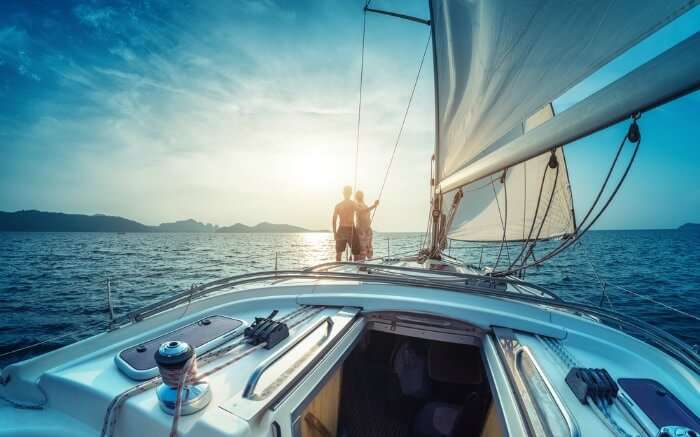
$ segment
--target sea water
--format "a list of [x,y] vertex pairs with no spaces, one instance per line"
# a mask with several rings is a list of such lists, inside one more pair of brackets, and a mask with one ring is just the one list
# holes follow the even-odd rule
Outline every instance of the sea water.
[[[0,356],[0,366],[59,347],[98,332],[106,327],[108,280],[116,315],[123,315],[142,306],[197,284],[241,273],[275,269],[294,269],[334,260],[334,243],[329,233],[265,234],[109,233],[0,233],[0,354],[39,342],[46,342],[39,346],[11,356]],[[582,241],[540,267],[528,270],[526,280],[546,287],[568,300],[598,305],[644,320],[664,329],[691,345],[700,343],[700,233],[665,230],[646,231],[592,231]],[[375,256],[415,254],[423,242],[423,233],[376,233],[374,240]],[[498,257],[499,245],[479,245],[471,243],[452,243],[446,252],[473,264],[492,268]],[[521,251],[517,243],[502,248],[498,267],[502,268]],[[535,253],[543,253],[559,241],[539,243]]]

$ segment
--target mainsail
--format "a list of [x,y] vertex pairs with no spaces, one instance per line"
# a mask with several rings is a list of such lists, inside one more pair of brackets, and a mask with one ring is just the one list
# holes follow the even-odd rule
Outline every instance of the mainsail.
[[[454,181],[457,173],[512,142],[552,117],[551,102],[602,66],[648,35],[694,6],[696,0],[638,1],[613,0],[569,1],[525,0],[516,2],[504,0],[431,0],[431,9],[434,43],[436,94],[436,185],[450,177],[450,190],[461,186],[464,196],[445,231],[451,239],[487,241],[542,239],[572,233],[576,227],[565,159],[560,144],[550,144],[552,150],[475,180]],[[450,201],[444,198],[443,211],[448,212]]]

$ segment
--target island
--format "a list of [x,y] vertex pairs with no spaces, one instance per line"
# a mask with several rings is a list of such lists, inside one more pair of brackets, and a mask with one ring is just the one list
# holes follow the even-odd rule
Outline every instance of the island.
[[679,231],[690,232],[700,232],[700,223],[686,223],[684,224],[678,228]]
[[93,215],[72,214],[27,210],[12,212],[0,212],[0,231],[52,232],[151,232],[153,228],[134,221],[120,217],[97,214]]
[[286,224],[275,224],[267,222],[262,222],[254,226],[249,226],[239,223],[229,226],[220,228],[215,232],[224,233],[291,233],[314,232],[307,229]]
[[193,219],[183,220],[161,224],[157,226],[150,226],[122,217],[99,214],[92,215],[76,214],[70,214],[58,212],[48,212],[33,210],[23,210],[14,212],[0,212],[0,231],[29,232],[112,232],[116,233],[137,232],[141,233],[148,232],[211,233],[289,233],[322,232],[326,231],[313,231],[301,227],[285,224],[275,224],[267,222],[262,222],[254,226],[249,226],[239,223],[229,226],[220,227],[214,224],[202,223]]

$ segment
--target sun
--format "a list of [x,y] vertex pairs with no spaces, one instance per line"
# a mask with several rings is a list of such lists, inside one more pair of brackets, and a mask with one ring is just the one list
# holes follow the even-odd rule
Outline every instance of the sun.
[[332,187],[337,190],[340,186],[350,183],[342,179],[351,172],[336,158],[327,154],[315,153],[307,153],[295,156],[290,164],[290,183],[296,186],[305,193],[318,193],[325,192]]

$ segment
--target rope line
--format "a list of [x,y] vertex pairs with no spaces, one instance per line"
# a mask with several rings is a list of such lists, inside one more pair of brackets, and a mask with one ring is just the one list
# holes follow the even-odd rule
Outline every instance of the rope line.
[[363,89],[364,67],[365,44],[366,34],[366,21],[367,13],[366,8],[368,7],[371,0],[368,0],[363,9],[362,35],[361,52],[360,80],[359,89],[358,115],[357,119],[356,140],[355,157],[354,176],[353,191],[357,190],[358,169],[360,136],[362,100]]
[[[533,258],[534,262],[538,262],[535,257],[534,250],[535,246],[539,240],[542,230],[548,216],[556,190],[560,170],[560,166],[558,163],[556,166],[556,172],[555,174],[551,192],[549,198],[543,217],[538,228],[537,234],[534,239],[529,246],[528,251],[522,261],[521,266],[525,264],[530,256]],[[552,157],[556,156],[553,152]],[[547,168],[550,168],[548,164]],[[534,219],[533,222],[534,225]]]
[[[422,55],[417,74],[416,75],[408,102],[407,106],[405,110],[400,128],[397,136],[391,156],[385,172],[384,178],[377,199],[380,200],[382,196],[390,171],[392,165],[395,157],[406,122],[407,116],[410,110],[414,97],[418,82],[420,78],[422,70],[431,39],[432,35],[429,31],[425,47]],[[372,213],[371,220],[374,218],[377,208],[375,208]]]
[[39,346],[47,343],[51,343],[57,340],[73,335],[78,335],[88,331],[94,331],[94,329],[90,328],[79,331],[75,332],[70,332],[54,337],[32,344],[12,350],[0,354],[0,358],[22,351],[32,349]]
[[581,249],[584,258],[589,265],[591,269],[596,280],[600,286],[601,290],[601,299],[599,304],[602,308],[603,299],[607,299],[608,304],[613,311],[616,311],[608,294],[607,293],[607,283],[601,279],[600,275],[599,275],[595,266],[588,256],[588,253],[584,246],[582,241],[578,241],[577,248]]
[[504,193],[504,206],[505,220],[501,212],[500,203],[498,199],[498,194],[495,188],[495,185],[493,181],[493,177],[491,177],[491,184],[496,202],[497,207],[500,220],[503,232],[502,235],[502,239],[500,244],[497,258],[492,271],[496,271],[501,258],[503,248],[506,243],[507,239],[507,231],[508,209],[508,200],[506,179],[507,173],[507,169],[504,169],[502,177],[502,182]]
[[[560,245],[543,256],[539,259],[527,264],[524,263],[519,267],[496,273],[499,276],[507,276],[531,267],[535,267],[557,255],[577,242],[597,221],[602,214],[607,208],[615,197],[627,176],[634,162],[641,144],[641,136],[639,132],[639,128],[636,122],[639,118],[639,114],[635,114],[632,118],[633,121],[629,128],[618,149],[618,151],[605,180],[599,191],[599,194],[583,220],[579,223],[579,228],[571,238],[563,241]],[[585,226],[582,225],[591,215],[610,178],[609,176],[615,167],[620,153],[629,138],[635,146],[632,155],[615,187],[601,208]]]
[[652,298],[633,291],[619,285],[607,283],[607,285],[628,293],[629,293],[646,300],[663,307],[669,310],[688,317],[697,321],[700,322],[700,317],[697,316],[679,309],[656,300]]
[[545,182],[549,166],[545,166],[545,168],[543,172],[539,189],[538,196],[532,222],[527,237],[523,243],[520,253],[518,255],[510,265],[508,268],[510,271],[526,253],[526,249],[529,245],[537,218],[539,211],[540,206]]

